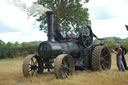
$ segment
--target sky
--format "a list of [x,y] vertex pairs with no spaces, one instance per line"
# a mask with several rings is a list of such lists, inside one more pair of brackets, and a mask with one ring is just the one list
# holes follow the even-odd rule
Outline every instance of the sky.
[[[39,26],[38,28],[39,23],[35,21],[35,18],[29,17],[28,16],[23,10],[22,8],[18,7],[15,5],[14,4],[18,2],[22,3],[26,3],[27,7],[31,5],[33,1],[37,1],[35,0],[0,0],[0,39],[4,41],[5,42],[17,42],[15,41],[21,42],[38,41],[42,41],[47,40],[47,33],[46,35],[43,31],[39,31]],[[128,6],[128,0],[90,0],[89,3],[88,3],[83,6],[89,8],[90,19],[92,23],[92,27],[93,31],[97,36],[101,38],[106,37],[119,37],[124,38],[128,37],[128,33],[124,25],[127,24],[128,24],[128,10],[127,12]]]
[[35,18],[29,17],[28,17],[27,13],[23,11],[23,9],[15,5],[14,4],[18,2],[22,3],[26,3],[27,6],[30,6],[34,0],[0,0],[0,40],[3,40],[5,42],[15,42],[17,41],[21,43],[21,42],[38,41],[42,41],[47,40],[47,36],[43,31],[39,31],[39,27],[38,29],[39,23],[35,21]]
[[128,10],[127,12],[128,6],[128,0],[89,0],[89,3],[84,6],[85,7],[89,8],[90,19],[92,23],[92,28],[94,33],[99,37],[119,37],[124,38],[128,37],[128,32],[126,31],[125,24],[128,24]]

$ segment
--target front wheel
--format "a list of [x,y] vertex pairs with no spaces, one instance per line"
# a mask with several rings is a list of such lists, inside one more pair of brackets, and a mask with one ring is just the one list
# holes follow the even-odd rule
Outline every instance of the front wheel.
[[28,55],[25,59],[23,63],[22,69],[23,71],[23,73],[25,77],[34,76],[43,72],[43,64],[41,60],[38,55],[32,54],[30,55]]
[[55,75],[57,79],[64,79],[73,74],[75,66],[74,65],[73,59],[72,56],[71,56],[67,54],[62,54],[58,56],[57,57],[54,64],[55,65],[54,68]]

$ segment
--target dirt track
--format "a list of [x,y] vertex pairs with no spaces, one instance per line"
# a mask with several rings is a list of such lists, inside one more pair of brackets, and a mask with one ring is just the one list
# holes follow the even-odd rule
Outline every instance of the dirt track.
[[[115,56],[112,56],[112,66],[111,70],[107,71],[99,72],[83,71],[76,71],[73,76],[72,76],[68,78],[63,80],[59,80],[55,79],[54,73],[45,73],[41,75],[35,77],[29,78],[24,78],[23,74],[22,73],[22,67],[23,59],[14,59],[0,60],[0,85],[128,85],[128,71],[122,72],[118,72],[115,60]],[[128,63],[128,55],[126,59]]]

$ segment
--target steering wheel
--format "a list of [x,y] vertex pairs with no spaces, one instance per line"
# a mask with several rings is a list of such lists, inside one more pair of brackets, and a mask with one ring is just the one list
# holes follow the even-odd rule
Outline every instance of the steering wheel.
[[90,46],[92,44],[93,40],[93,34],[90,26],[87,26],[85,25],[81,27],[80,32],[80,40],[83,46],[86,47]]

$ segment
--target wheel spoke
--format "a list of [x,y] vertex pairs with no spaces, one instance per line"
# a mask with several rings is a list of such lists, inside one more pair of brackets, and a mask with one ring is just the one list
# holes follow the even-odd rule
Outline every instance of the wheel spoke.
[[108,61],[104,58],[109,55],[107,54],[106,53],[105,57],[101,57],[101,65],[103,70],[104,70],[108,67],[105,66],[108,66],[109,62],[106,62]]
[[63,64],[66,68],[67,66],[66,61],[65,60]]
[[104,70],[105,68],[105,66],[103,62],[102,65],[101,65]]
[[106,61],[104,63],[108,65],[111,63]]
[[63,67],[67,68],[68,67],[67,64],[66,59],[65,57],[62,61],[62,63]]
[[66,69],[69,71],[73,71],[73,69],[69,67]]
[[34,73],[36,73],[36,69],[35,68]]
[[31,69],[27,72],[31,72],[33,70]]
[[32,77],[34,75],[34,71],[32,69],[31,73]]
[[72,71],[71,67],[70,69],[69,67],[70,66],[68,66],[66,61],[64,61],[64,66],[63,64],[61,65],[62,73],[63,77],[66,78],[67,78],[70,73],[70,71]]
[[61,73],[62,77],[63,78],[67,78],[68,77],[68,73],[67,69],[62,69]]
[[36,65],[39,63],[36,61],[33,63]]
[[31,60],[31,64],[29,64],[30,66],[34,65],[34,66],[38,67],[38,63],[36,59],[35,61],[32,57]]
[[28,64],[28,68],[31,68],[31,64]]
[[38,72],[38,69],[34,70],[37,72]]
[[102,57],[107,58],[108,55],[109,57],[109,54],[106,54]]
[[61,68],[66,68],[66,66],[62,64],[61,63]]
[[32,57],[31,60],[31,64],[34,64],[34,61]]
[[106,52],[105,48],[104,50],[103,48],[101,55],[102,53],[103,58],[104,56],[104,55]]
[[65,73],[66,79],[68,76],[68,72],[66,70]]
[[68,61],[63,61],[61,65],[62,68],[69,69],[69,65]]
[[102,57],[99,59],[103,62],[104,62],[104,58]]

